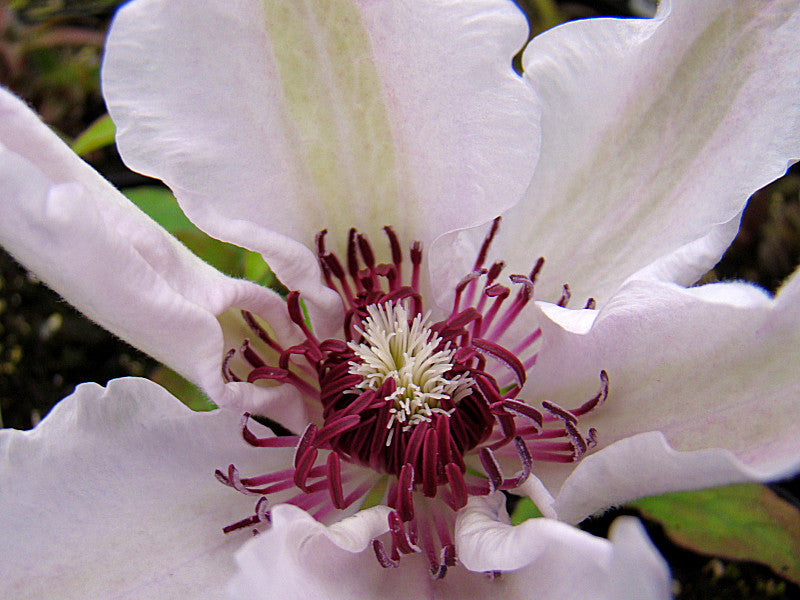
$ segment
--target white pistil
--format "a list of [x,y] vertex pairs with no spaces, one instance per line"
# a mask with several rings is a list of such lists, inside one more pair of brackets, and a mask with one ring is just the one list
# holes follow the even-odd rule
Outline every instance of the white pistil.
[[[409,324],[408,311],[402,304],[388,304],[383,306],[372,305],[367,308],[369,315],[364,323],[364,330],[359,330],[365,341],[359,344],[350,341],[349,346],[363,362],[352,362],[349,372],[361,376],[363,380],[355,386],[356,390],[378,390],[387,378],[393,378],[396,383],[395,392],[386,399],[394,400],[387,428],[391,429],[396,424],[407,430],[421,421],[429,421],[434,413],[449,414],[453,412],[441,408],[441,400],[450,396],[455,404],[470,393],[474,380],[466,374],[460,374],[449,377],[444,376],[453,368],[452,360],[456,350],[447,346],[437,351],[442,339],[430,330],[428,315],[416,315]],[[387,442],[391,442],[393,430]]]

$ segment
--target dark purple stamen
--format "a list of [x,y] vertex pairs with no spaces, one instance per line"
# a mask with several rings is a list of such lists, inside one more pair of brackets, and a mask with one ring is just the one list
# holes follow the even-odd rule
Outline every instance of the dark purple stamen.
[[[572,412],[548,401],[541,402],[543,413],[519,398],[537,356],[540,328],[520,335],[518,317],[533,298],[534,283],[545,261],[541,257],[528,275],[509,275],[512,287],[497,283],[505,264],[500,260],[483,267],[501,220],[494,221],[481,246],[473,270],[456,285],[452,309],[444,319],[431,324],[424,317],[421,287],[423,250],[419,241],[410,246],[411,279],[404,281],[402,249],[394,229],[385,226],[390,262],[381,263],[367,236],[353,229],[349,230],[344,263],[325,247],[325,229],[316,236],[316,250],[325,283],[340,296],[343,308],[342,339],[317,339],[306,321],[299,292],[290,292],[286,300],[288,313],[305,340],[288,348],[279,345],[250,312],[241,313],[262,349],[245,340],[238,352],[251,369],[245,381],[292,385],[320,417],[299,435],[280,437],[258,437],[248,426],[250,415],[245,413],[241,426],[243,439],[252,446],[263,448],[293,447],[295,452],[289,469],[243,479],[233,465],[215,474],[221,482],[241,492],[260,496],[253,515],[224,528],[226,533],[270,521],[266,495],[281,494],[276,500],[296,505],[321,520],[363,498],[382,480],[390,482],[383,498],[390,508],[386,549],[383,539],[372,540],[376,559],[385,568],[398,566],[401,555],[424,551],[435,579],[444,577],[457,558],[452,536],[456,512],[465,506],[470,496],[517,488],[529,477],[534,461],[575,462],[596,444],[596,430],[580,433],[578,418],[598,408],[608,396],[608,376],[603,370],[599,392]],[[428,356],[442,357],[440,378],[448,393],[424,391],[420,401],[395,375],[370,374],[373,368],[363,351],[372,341],[367,332],[380,314],[396,319],[408,317],[407,337],[416,318],[416,346],[430,344]],[[243,381],[231,369],[233,350],[224,357],[222,370],[226,381]],[[521,465],[512,477],[504,476],[500,460]],[[515,346],[509,350],[505,334],[514,329]],[[570,296],[566,285],[558,305],[565,306]],[[386,340],[398,333],[385,330]]]

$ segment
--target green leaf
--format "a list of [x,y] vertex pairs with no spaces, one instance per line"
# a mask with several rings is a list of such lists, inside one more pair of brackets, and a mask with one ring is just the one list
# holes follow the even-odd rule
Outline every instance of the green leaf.
[[388,486],[388,477],[381,477],[366,495],[362,504],[359,510],[364,510],[379,505],[384,498],[386,490]]
[[800,583],[800,511],[771,491],[768,487],[756,484],[743,484],[690,492],[675,493],[642,499],[632,503],[645,517],[660,522],[671,539],[677,543],[698,552],[736,560],[747,560],[766,564],[778,574],[796,583]]
[[532,33],[539,33],[563,23],[565,19],[558,6],[554,0],[532,0],[532,4],[534,12],[532,27]]
[[196,229],[192,231],[176,231],[175,235],[188,249],[218,270],[233,277],[244,277],[244,259],[246,251],[238,246],[232,245],[210,237],[202,231]]
[[90,152],[114,144],[115,126],[108,113],[95,121],[73,141],[72,148],[78,155],[83,156]]
[[184,214],[178,205],[173,194],[166,188],[158,186],[141,186],[133,188],[123,189],[122,193],[132,201],[142,210],[171,233],[175,234],[180,232],[198,230]]
[[259,284],[283,293],[284,296],[289,291],[282,289],[274,274],[259,253],[250,251],[246,251],[244,257],[244,277]]
[[219,270],[234,277],[241,277],[245,275],[245,260],[247,253],[244,249],[212,238],[197,228],[183,213],[173,195],[168,189],[157,186],[142,186],[121,191],[142,210],[177,238],[195,254]]
[[202,412],[212,410],[217,406],[205,396],[201,390],[167,367],[160,366],[151,374],[149,378],[171,393],[174,396],[180,400],[192,410]]
[[520,498],[510,516],[512,525],[518,525],[524,521],[533,518],[539,518],[543,516],[542,514],[530,498],[524,497]]

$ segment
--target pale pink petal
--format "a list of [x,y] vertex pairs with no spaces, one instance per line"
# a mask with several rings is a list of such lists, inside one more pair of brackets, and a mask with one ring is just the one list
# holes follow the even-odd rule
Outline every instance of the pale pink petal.
[[623,504],[644,496],[657,495],[674,491],[699,489],[767,478],[767,474],[748,467],[738,460],[730,451],[717,448],[679,452],[671,448],[661,432],[651,431],[622,439],[585,458],[565,480],[550,508],[559,519],[572,523],[579,522],[588,516],[609,507]]
[[593,536],[559,521],[544,518],[530,519],[517,526],[509,525],[503,494],[497,494],[491,497],[473,497],[459,515],[456,526],[456,539],[462,564],[475,571],[504,571],[497,588],[503,598],[550,598],[559,599],[584,598],[616,600],[623,599],[669,598],[669,573],[666,565],[639,526],[629,523],[617,524],[615,537],[610,541]]
[[700,277],[708,271],[710,265],[714,265],[718,262],[720,255],[730,244],[739,230],[742,215],[738,214],[728,222],[713,227],[708,234],[703,237],[690,242],[678,248],[670,254],[661,257],[631,276],[631,278],[672,282],[686,286],[690,286],[697,282]]
[[447,230],[479,224],[511,205],[522,195],[532,173],[539,141],[531,92],[511,68],[511,58],[524,42],[527,22],[513,3],[503,0],[436,1],[424,3],[406,1],[337,0],[326,2],[219,0],[204,3],[200,11],[192,1],[143,0],[126,4],[117,15],[110,33],[103,71],[103,89],[118,130],[118,144],[125,161],[136,170],[161,178],[172,188],[189,217],[212,236],[261,252],[287,287],[301,290],[311,303],[330,309],[331,293],[321,286],[313,249],[315,232],[329,228],[328,247],[342,249],[350,226],[365,231],[388,258],[382,226],[393,225],[405,245],[416,239],[426,244]]
[[[240,569],[228,591],[233,599],[277,599],[286,600],[311,598],[388,600],[401,597],[425,600],[466,600],[498,597],[523,600],[531,597],[562,600],[581,597],[606,598],[604,591],[634,579],[639,587],[628,586],[625,593],[613,598],[662,598],[662,595],[634,595],[638,590],[655,589],[669,578],[666,567],[641,533],[626,536],[624,549],[557,521],[539,519],[524,527],[513,528],[496,520],[508,517],[502,507],[503,496],[499,494],[490,499],[474,498],[459,517],[456,532],[463,564],[450,568],[443,579],[435,580],[429,575],[427,559],[420,555],[404,555],[397,569],[380,567],[371,546],[371,540],[387,531],[387,509],[376,507],[327,528],[293,505],[278,506],[272,511],[273,527],[243,547],[236,556]],[[645,568],[642,577],[631,577],[630,569]],[[501,577],[487,576],[484,571],[505,570]],[[631,561],[633,548],[644,553]],[[628,555],[620,554],[622,561],[617,560],[618,550],[628,550]]]
[[[595,393],[601,368],[607,370],[611,386],[607,402],[580,420],[582,428],[597,427],[599,440],[598,451],[581,462],[571,477],[568,469],[545,466],[534,470],[555,497],[560,512],[571,506],[569,519],[579,518],[611,504],[669,490],[691,489],[747,479],[774,479],[797,472],[800,466],[797,440],[800,436],[800,421],[792,417],[800,408],[800,360],[795,350],[800,344],[800,324],[797,307],[800,297],[800,275],[795,274],[774,299],[754,286],[742,283],[716,284],[687,289],[666,283],[633,281],[625,285],[583,330],[560,328],[561,320],[573,325],[577,320],[567,310],[550,307],[542,313],[543,346],[523,395],[532,402],[547,399],[566,407],[576,407]],[[651,431],[661,433],[635,441],[624,439]],[[580,508],[576,508],[583,495],[592,497]],[[569,499],[560,495],[569,487]]]
[[289,321],[283,300],[273,292],[249,282],[226,277],[196,257],[69,150],[20,100],[0,89],[0,195],[0,242],[14,257],[91,319],[203,387],[216,404],[265,410],[291,427],[302,429],[305,416],[300,402],[275,389],[269,391],[242,384],[224,384],[221,375],[221,361],[226,349],[217,316],[231,307],[247,309],[265,318],[280,339],[290,341],[297,338],[294,325]]
[[375,507],[328,527],[318,522],[305,512],[292,505],[279,505],[272,510],[272,526],[243,547],[236,555],[239,571],[232,581],[229,590],[230,597],[237,599],[305,600],[309,598],[325,598],[331,600],[350,600],[358,598],[387,599],[400,596],[419,599],[430,597],[425,591],[429,586],[429,576],[422,561],[409,561],[405,569],[384,569],[379,565],[371,547],[371,540],[388,530],[387,507]]
[[623,598],[627,595],[636,598],[672,598],[672,582],[667,564],[649,539],[641,523],[633,517],[619,517],[610,525],[609,538],[613,545],[612,570],[609,598]]
[[[251,534],[247,531],[225,536],[221,528],[253,513],[253,500],[217,482],[213,471],[232,462],[246,469],[264,468],[265,455],[242,442],[237,416],[227,411],[194,413],[151,381],[131,378],[111,381],[107,388],[85,383],[61,403],[31,432],[0,431],[0,528],[3,532],[0,566],[0,597],[24,599],[55,597],[66,599],[106,598],[123,599],[219,598],[235,568],[232,554]],[[291,461],[291,448],[268,455],[272,468],[283,468],[282,461]]]
[[678,0],[662,3],[655,19],[594,19],[570,23],[547,32],[533,40],[524,53],[525,77],[542,101],[542,150],[526,199],[507,214],[496,253],[508,260],[511,271],[527,273],[540,255],[546,258],[538,289],[540,299],[557,300],[563,282],[571,286],[576,305],[593,296],[602,305],[627,277],[661,258],[654,272],[669,281],[691,284],[716,262],[735,235],[739,215],[750,194],[783,174],[790,163],[800,157],[800,105],[797,101],[800,76],[800,6],[793,0],[766,2],[717,0],[702,2]]

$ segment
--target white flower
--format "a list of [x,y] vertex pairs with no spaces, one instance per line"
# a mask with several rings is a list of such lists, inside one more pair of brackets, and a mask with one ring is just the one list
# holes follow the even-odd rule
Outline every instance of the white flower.
[[[213,479],[213,469],[230,460],[251,471],[291,460],[291,448],[266,454],[238,442],[238,416],[231,411],[192,412],[157,385],[144,379],[127,378],[111,381],[106,389],[91,383],[81,385],[30,432],[0,431],[0,522],[3,528],[0,592],[4,598],[25,599],[59,598],[81,600],[88,598],[137,599],[221,599],[236,570],[233,553],[251,536],[248,531],[225,536],[221,528],[252,508],[251,498],[232,491]],[[424,557],[409,557],[399,569],[381,569],[368,547],[373,537],[386,531],[385,507],[375,507],[327,528],[293,505],[279,505],[272,511],[271,547],[245,545],[238,557],[241,572],[232,591],[253,598],[330,598],[339,600],[405,597],[455,599],[483,598],[495,593],[510,598],[528,598],[532,592],[544,598],[569,598],[573,594],[602,598],[666,598],[669,579],[667,569],[636,520],[619,520],[607,541],[550,519],[532,519],[516,529],[503,524],[504,511],[491,496],[465,508],[462,557],[470,570],[510,570],[496,580],[457,566],[443,580],[433,581]],[[495,546],[487,553],[487,541]]]
[[[546,518],[506,528],[498,487],[531,495],[546,516],[571,521],[642,495],[785,475],[799,469],[797,405],[800,280],[794,275],[775,299],[742,282],[685,288],[716,262],[734,236],[748,195],[781,174],[800,151],[800,107],[797,103],[799,7],[793,2],[664,2],[653,20],[592,20],[562,26],[533,40],[524,54],[525,81],[512,73],[509,58],[524,40],[525,23],[511,3],[500,0],[445,2],[208,2],[136,0],[120,10],[110,33],[104,70],[104,93],[117,126],[119,150],[130,167],[165,180],[192,221],[214,236],[261,253],[291,291],[288,302],[253,284],[224,277],[193,257],[66,150],[15,98],[0,95],[0,178],[4,182],[0,238],[11,252],[86,314],[201,385],[219,405],[262,412],[299,434],[279,441],[245,421],[245,438],[260,450],[235,446],[229,414],[179,416],[173,400],[159,398],[182,426],[161,418],[148,394],[165,395],[142,381],[117,382],[107,394],[131,397],[121,406],[97,404],[98,388],[83,388],[31,434],[6,433],[7,448],[39,440],[30,465],[9,451],[2,482],[15,481],[9,528],[21,533],[11,574],[20,573],[54,530],[64,541],[131,511],[136,543],[155,534],[157,551],[187,558],[180,517],[188,510],[198,555],[155,572],[177,575],[163,585],[214,595],[231,571],[229,541],[202,530],[196,502],[237,530],[267,519],[264,502],[231,516],[246,498],[222,486],[207,492],[200,467],[224,467],[220,479],[243,492],[270,492],[272,526],[243,548],[231,593],[346,597],[391,594],[401,585],[413,597],[548,593],[606,597],[666,595],[664,569],[629,522],[611,544]],[[64,526],[53,509],[28,519],[25,509],[52,487],[43,484],[53,451],[59,454],[58,474],[70,474],[70,508],[80,516]],[[61,453],[69,421],[86,415],[114,435]],[[130,497],[74,479],[108,476],[111,463],[142,478]],[[251,338],[234,358],[225,350],[242,345],[215,318],[230,308],[244,309],[267,325],[246,316]],[[389,484],[381,505],[341,520],[381,481]],[[112,581],[123,560],[103,551],[97,558]],[[453,566],[455,556],[470,571],[503,571],[503,577],[489,582]],[[454,571],[436,583],[407,573]],[[38,562],[44,572],[55,578],[65,563]],[[143,451],[112,452],[118,438]],[[430,310],[432,317],[412,323],[401,316]],[[569,288],[587,309],[568,309]],[[109,520],[92,520],[92,506],[103,506]],[[305,300],[314,332],[301,312]]]

